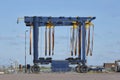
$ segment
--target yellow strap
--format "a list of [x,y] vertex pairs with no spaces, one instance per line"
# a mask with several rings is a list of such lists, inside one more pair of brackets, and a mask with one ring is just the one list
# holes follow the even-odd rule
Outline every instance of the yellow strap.
[[[87,50],[87,56],[90,52],[90,56],[92,56],[93,47],[93,43],[94,33],[94,24],[88,21],[86,21],[85,24],[86,29],[88,29],[88,37]],[[90,27],[93,27],[92,35],[92,39],[90,44]],[[91,45],[91,46],[90,47],[90,45]]]
[[73,26],[73,30],[74,29],[78,28],[78,22],[74,21],[72,22]]
[[94,24],[88,21],[86,21],[85,24],[86,29],[87,29],[91,26],[95,27],[94,26]]
[[47,22],[46,26],[48,27],[46,28],[53,28],[53,24],[51,22]]

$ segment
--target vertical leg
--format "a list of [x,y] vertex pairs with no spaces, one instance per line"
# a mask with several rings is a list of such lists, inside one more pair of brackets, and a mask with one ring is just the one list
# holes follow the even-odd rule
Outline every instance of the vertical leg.
[[81,26],[79,26],[78,29],[78,57],[80,61],[81,59]]
[[39,34],[39,30],[38,19],[39,18],[35,17],[33,19],[33,27],[34,25],[33,30],[33,52],[34,50],[33,57],[33,61],[35,65],[36,63],[36,62],[38,59],[38,44]]
[[82,59],[82,64],[79,68],[80,72],[82,73],[86,73],[88,71],[88,67],[86,65],[86,34],[85,23],[83,23],[82,28],[82,49],[81,47],[82,51],[82,57],[81,55]]
[[81,36],[82,32],[82,27],[83,26],[79,25],[78,30],[78,54],[79,62],[77,66],[75,67],[76,71],[76,72],[80,73],[81,71],[81,65],[82,57],[81,53],[82,51],[82,46],[81,45],[82,41],[81,43],[82,39],[81,41],[82,35]]
[[82,57],[83,65],[85,65],[86,61],[86,34],[85,23],[83,23],[82,28]]
[[33,61],[34,65],[32,66],[31,71],[34,73],[38,73],[40,71],[40,67],[38,65],[38,61],[37,63],[38,59],[38,47],[39,33],[39,29],[38,18],[37,17],[33,17]]

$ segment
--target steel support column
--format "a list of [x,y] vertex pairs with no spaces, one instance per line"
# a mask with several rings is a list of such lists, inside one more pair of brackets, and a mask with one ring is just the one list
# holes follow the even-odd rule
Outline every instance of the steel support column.
[[83,22],[82,27],[82,59],[84,65],[86,62],[86,31],[85,26],[85,22]]
[[38,17],[33,17],[33,61],[35,65],[36,63],[36,62],[38,59],[38,46],[39,34],[39,30]]
[[78,47],[79,52],[78,50],[78,57],[80,61],[81,59],[81,25],[79,25],[78,30],[78,41],[79,49]]

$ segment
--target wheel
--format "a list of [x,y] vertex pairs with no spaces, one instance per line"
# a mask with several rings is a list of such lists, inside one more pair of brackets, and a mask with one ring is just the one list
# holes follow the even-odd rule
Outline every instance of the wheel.
[[82,65],[80,68],[80,72],[83,73],[87,73],[88,71],[88,67],[86,65]]
[[76,72],[80,73],[80,66],[76,66],[75,69]]
[[40,67],[37,65],[33,65],[31,69],[32,72],[35,73],[39,73],[40,71]]

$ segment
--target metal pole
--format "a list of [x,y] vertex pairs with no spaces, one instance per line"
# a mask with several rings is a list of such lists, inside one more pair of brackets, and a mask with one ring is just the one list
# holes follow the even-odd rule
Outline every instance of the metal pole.
[[26,61],[26,32],[28,32],[28,30],[25,30],[25,74],[27,72]]

